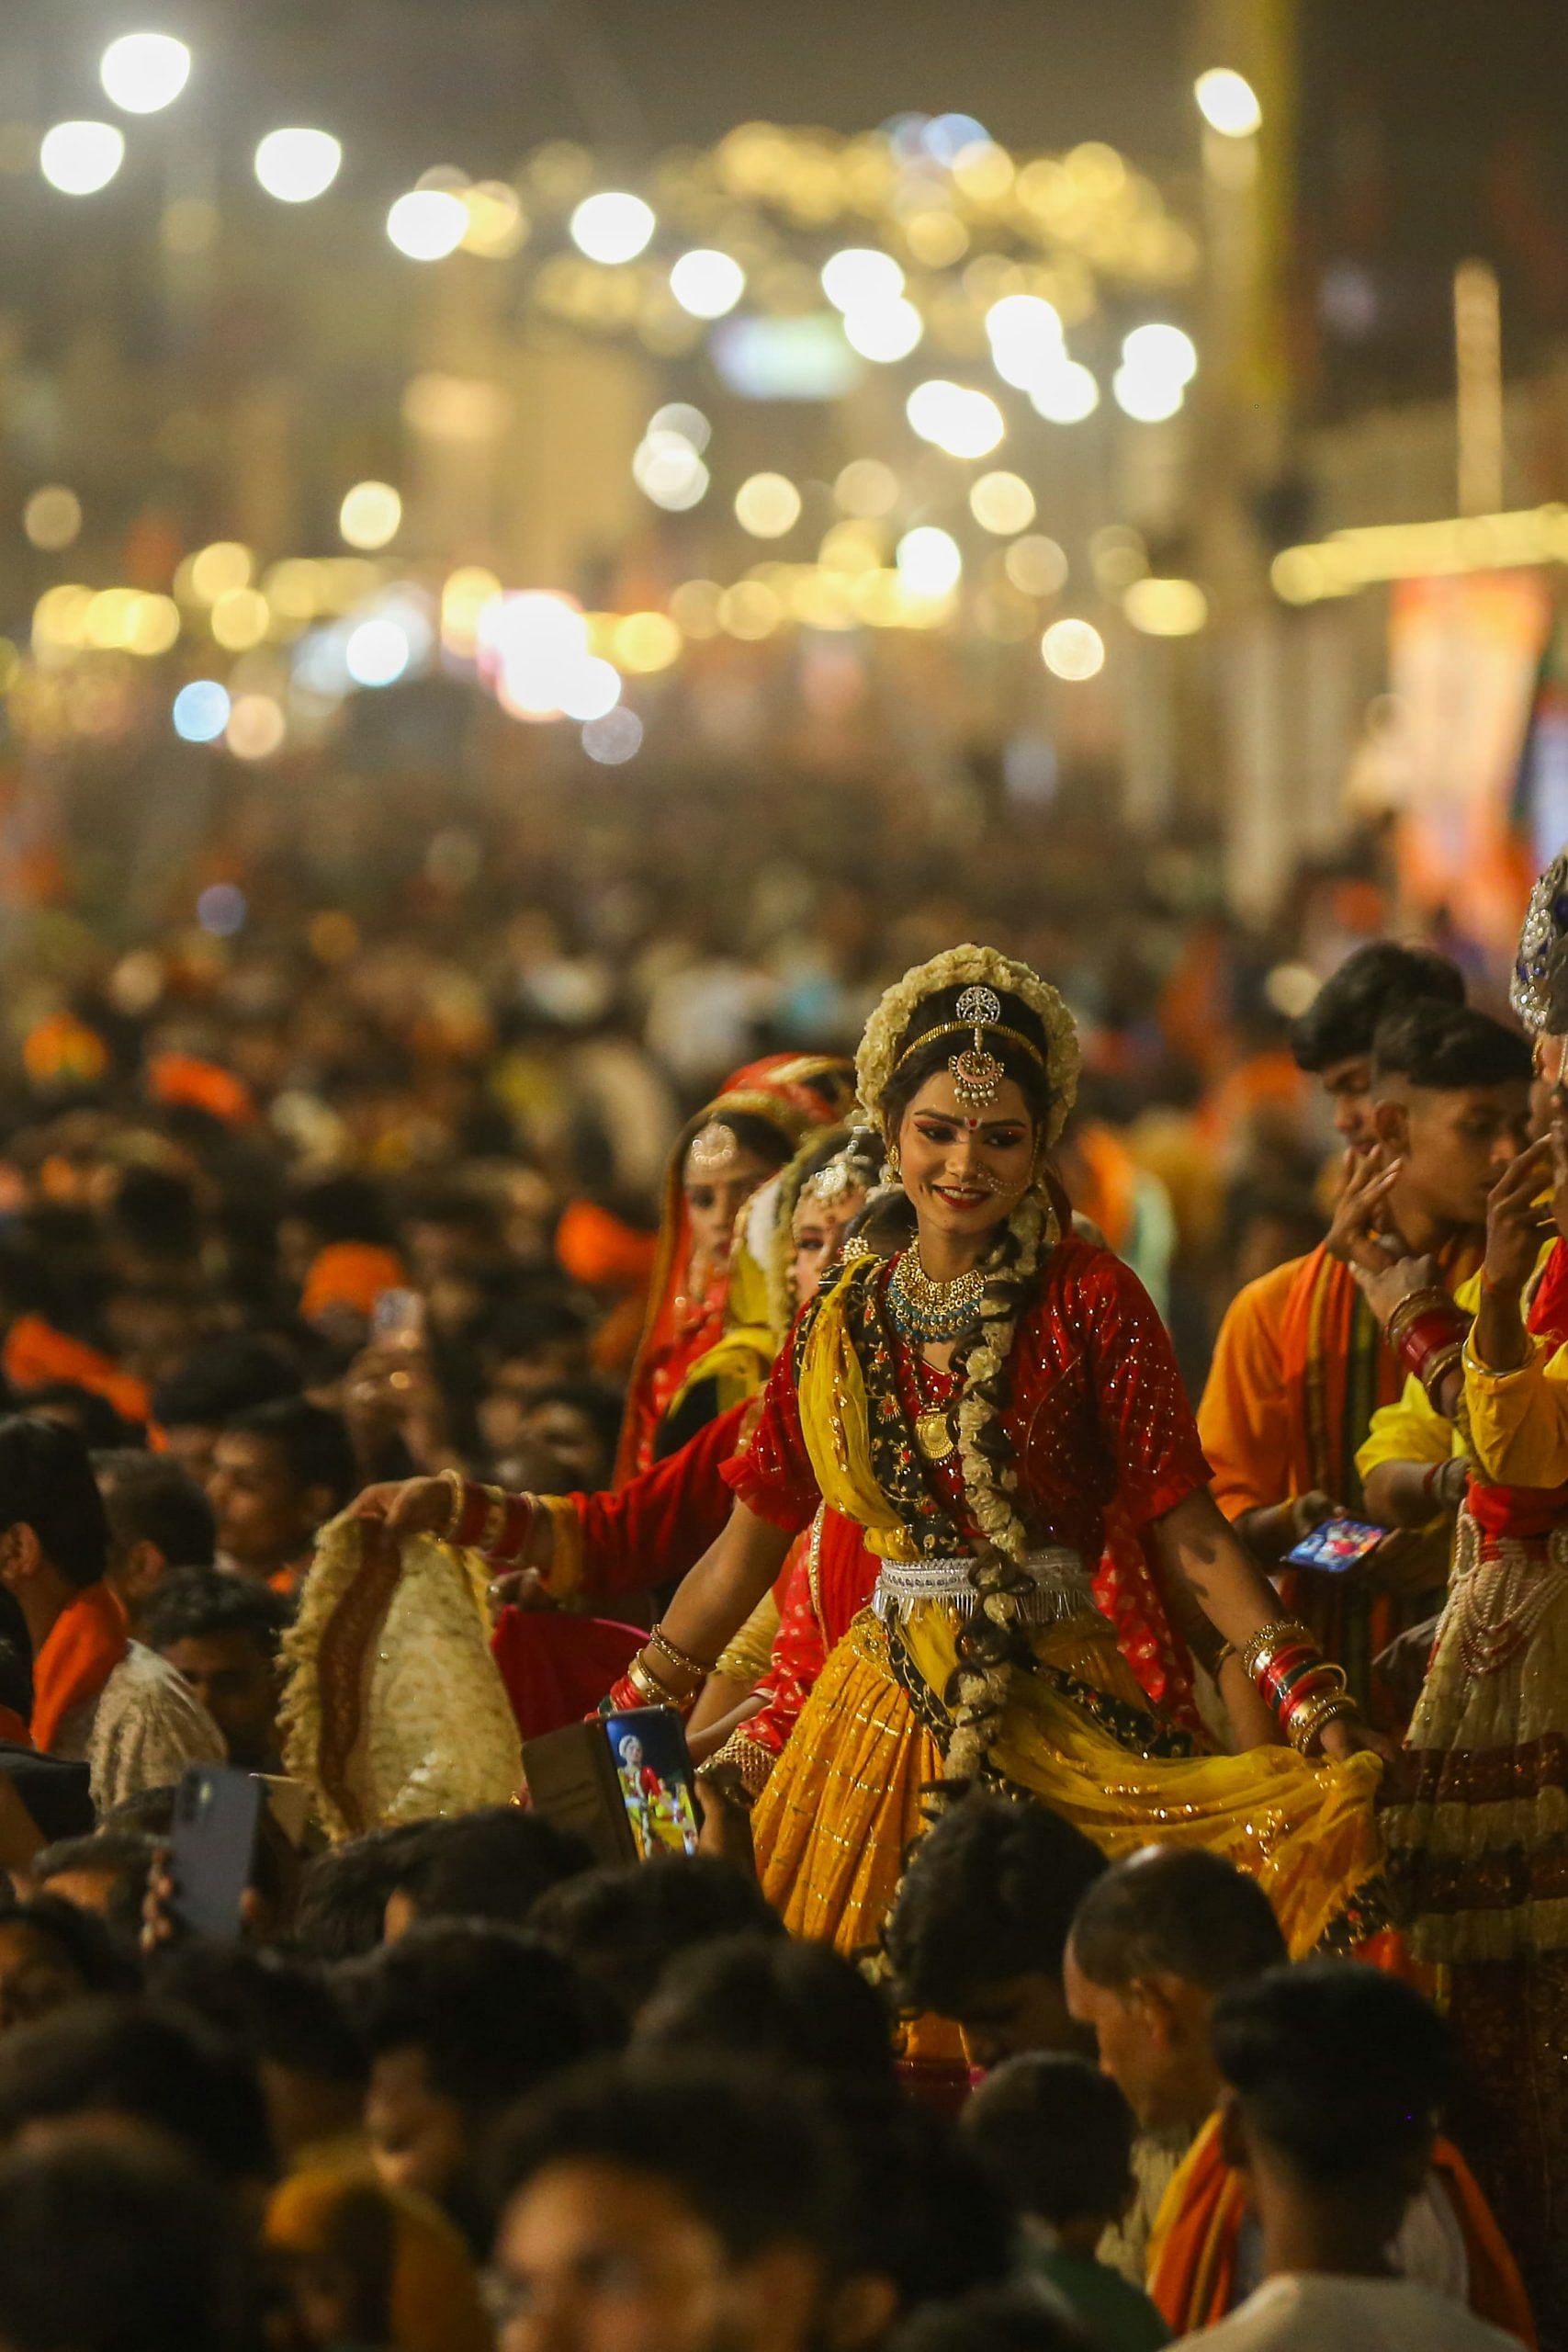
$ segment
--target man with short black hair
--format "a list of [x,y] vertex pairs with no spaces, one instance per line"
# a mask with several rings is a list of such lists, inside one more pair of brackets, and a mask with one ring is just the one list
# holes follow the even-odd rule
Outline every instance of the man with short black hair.
[[901,2004],[939,2013],[960,2026],[969,2063],[985,2068],[1021,2052],[1076,2049],[1081,2039],[1068,2014],[1062,1981],[1063,1954],[1077,1899],[1107,1869],[1103,1853],[1072,1824],[1046,1808],[974,1791],[948,1808],[915,1848],[886,1928],[886,1943]]
[[833,2339],[829,2324],[842,2262],[840,2242],[849,2192],[824,2122],[786,2075],[705,2060],[630,2058],[582,2073],[523,2110],[499,2152],[494,2174],[500,2211],[491,2282],[500,2352],[531,2352],[542,2340],[537,2314],[549,2312],[552,2352],[594,2352],[612,2338],[623,2352],[804,2352]]
[[279,1648],[292,1612],[289,1602],[260,1583],[209,1566],[177,1570],[165,1578],[145,1610],[141,1629],[143,1640],[183,1682],[216,1726],[228,1761],[248,1770],[274,1772],[281,1769],[277,1710],[280,1695]]
[[0,2157],[0,2338],[10,2352],[121,2352],[133,2343],[139,2352],[237,2352],[253,2343],[260,2286],[246,2230],[233,2202],[192,2162],[152,2133],[107,2133],[85,2125],[74,2131],[56,2131],[40,2145],[14,2148]]
[[261,1406],[231,1420],[216,1440],[207,1492],[216,1518],[220,1564],[290,1595],[302,1580],[318,1531],[345,1507],[359,1487],[359,1475],[347,1429],[341,1416],[297,1396]]
[[419,2189],[443,2205],[478,2240],[477,2166],[489,2134],[508,2107],[604,2044],[601,2018],[567,1960],[532,1934],[487,1923],[448,1920],[417,1927],[367,1962],[358,1985],[358,2021],[371,2064],[365,2117],[378,2170],[389,2188]]
[[152,1401],[153,1419],[168,1452],[194,1479],[206,1486],[218,1437],[235,1419],[264,1405],[300,1395],[300,1377],[278,1347],[263,1339],[234,1333],[204,1343],[191,1351],[178,1372],[154,1385]]
[[[1325,1517],[1365,1511],[1356,1460],[1376,1411],[1402,1393],[1405,1371],[1383,1338],[1334,1230],[1318,1249],[1247,1285],[1232,1303],[1221,1328],[1198,1418],[1217,1501],[1260,1558],[1275,1563]],[[1465,1006],[1424,1002],[1399,1008],[1367,1040],[1373,1057],[1370,1125],[1387,1160],[1378,1213],[1411,1254],[1432,1254],[1443,1283],[1455,1288],[1479,1263],[1488,1192],[1522,1146],[1529,1119],[1530,1050],[1517,1031]],[[1369,1706],[1371,1658],[1410,1623],[1420,1621],[1447,1575],[1447,1528],[1429,1537],[1400,1532],[1342,1574],[1300,1574],[1290,1604],[1328,1656],[1346,1668],[1353,1695]],[[1352,1179],[1341,1216],[1349,1216],[1371,1176],[1370,1168]],[[1269,1736],[1266,1720],[1246,1719],[1248,1738]]]
[[56,1423],[15,1417],[0,1422],[0,1580],[21,1609],[33,1651],[32,1742],[46,1754],[89,1762],[94,1801],[100,1812],[142,1789],[175,1780],[189,1763],[219,1761],[224,1752],[217,1730],[186,1687],[147,1647],[128,1638],[123,1611],[104,1579],[110,1549],[108,1525],[86,1449],[75,1434]]
[[1228,2318],[1186,2340],[1222,2352],[1321,2352],[1354,2346],[1361,2352],[1506,2352],[1519,2338],[1484,2323],[1451,2298],[1395,2271],[1388,2251],[1429,2174],[1439,2109],[1450,2088],[1450,2037],[1433,2009],[1411,1986],[1372,1970],[1346,1962],[1272,1971],[1227,1993],[1215,2007],[1213,2039],[1222,2091],[1219,2126],[1226,2154],[1244,2179],[1261,2230],[1263,2282]]
[[[1268,1900],[1255,1881],[1202,1847],[1161,1846],[1118,1860],[1085,1894],[1075,1916],[1066,1952],[1066,1981],[1070,2013],[1096,2034],[1101,2068],[1118,2083],[1141,2125],[1182,2126],[1197,2135],[1164,2197],[1149,2248],[1148,2291],[1178,2334],[1219,2320],[1249,2292],[1261,2275],[1261,2245],[1222,2140],[1217,2110],[1223,2086],[1213,2037],[1216,2006],[1234,1987],[1253,1983],[1287,1962],[1284,1940]],[[1439,2142],[1427,2179],[1404,2218],[1393,2255],[1400,2270],[1469,2302],[1484,2316],[1529,2331],[1528,2304],[1517,2271],[1459,2151]]]
[[536,1903],[547,1892],[593,1867],[592,1851],[582,1839],[537,1813],[513,1805],[495,1805],[456,1817],[424,1822],[400,1867],[398,1882],[386,1905],[385,1931],[389,1941],[397,1940],[416,1923],[452,1917],[488,1920],[520,1927],[526,1924]]
[[1309,1009],[1292,1025],[1291,1043],[1299,1068],[1317,1076],[1335,1110],[1335,1126],[1349,1148],[1365,1149],[1372,1141],[1371,1112],[1372,1044],[1382,1021],[1424,1001],[1456,1008],[1465,1002],[1465,981],[1458,967],[1436,951],[1379,939],[1354,950],[1320,987]]
[[202,1487],[169,1455],[126,1449],[96,1452],[91,1462],[105,1509],[109,1531],[109,1551],[105,1575],[134,1632],[141,1613],[167,1571],[176,1567],[211,1566],[217,1534],[212,1511]]

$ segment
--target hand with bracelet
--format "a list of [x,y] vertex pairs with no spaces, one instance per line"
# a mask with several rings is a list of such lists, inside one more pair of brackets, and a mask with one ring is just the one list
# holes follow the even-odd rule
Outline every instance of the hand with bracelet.
[[1472,1341],[1477,1360],[1493,1371],[1513,1370],[1524,1363],[1528,1345],[1522,1306],[1523,1293],[1547,1237],[1554,1227],[1553,1205],[1542,1203],[1541,1194],[1551,1184],[1555,1200],[1562,1197],[1558,1175],[1562,1146],[1555,1133],[1532,1145],[1513,1162],[1489,1195],[1481,1300]]
[[547,1516],[536,1510],[533,1498],[471,1482],[453,1468],[434,1476],[366,1487],[353,1506],[355,1516],[381,1523],[395,1539],[422,1534],[481,1552],[488,1559],[516,1567],[548,1566],[548,1551],[539,1554],[539,1526],[542,1520],[547,1532]]

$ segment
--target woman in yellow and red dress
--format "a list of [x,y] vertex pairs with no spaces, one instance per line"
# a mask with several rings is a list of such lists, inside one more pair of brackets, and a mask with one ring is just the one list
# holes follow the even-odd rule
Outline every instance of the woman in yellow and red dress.
[[[860,1048],[861,1102],[882,1130],[917,1218],[917,1242],[890,1261],[858,1259],[805,1311],[773,1372],[750,1452],[726,1472],[738,1498],[727,1530],[688,1578],[615,1695],[615,1703],[686,1703],[721,1641],[776,1575],[789,1544],[821,1512],[815,1568],[826,1657],[775,1759],[749,1725],[704,1768],[716,1820],[750,1804],[762,1882],[794,1929],[852,1951],[875,1941],[931,1782],[983,1780],[1062,1811],[1113,1854],[1166,1837],[1210,1844],[1256,1871],[1273,1897],[1294,1951],[1311,1948],[1379,1866],[1371,1801],[1380,1769],[1338,1674],[1279,1611],[1276,1597],[1219,1515],[1165,1332],[1141,1284],[1108,1252],[1074,1237],[1043,1161],[1074,1095],[1077,1039],[1062,1000],[1025,967],[970,946],[918,967],[882,1000]],[[1161,1576],[1179,1580],[1258,1680],[1289,1742],[1236,1757],[1192,1756],[1189,1739],[1155,1715],[1093,1597],[1106,1511],[1113,1506],[1143,1533]]]
[[694,1373],[724,1336],[729,1287],[731,1245],[737,1218],[750,1195],[784,1167],[809,1129],[833,1122],[848,1105],[850,1065],[836,1057],[773,1056],[736,1072],[721,1092],[682,1127],[668,1164],[660,1239],[643,1332],[630,1376],[614,1480],[619,1487],[686,1442],[708,1420],[756,1390],[764,1366],[753,1368],[747,1386],[733,1364],[694,1388]]

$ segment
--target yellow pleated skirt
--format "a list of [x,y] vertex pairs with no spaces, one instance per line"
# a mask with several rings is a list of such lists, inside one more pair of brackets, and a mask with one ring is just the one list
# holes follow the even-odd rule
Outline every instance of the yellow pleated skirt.
[[[1309,1763],[1286,1747],[1174,1759],[1133,1753],[1044,1675],[1016,1671],[990,1763],[1006,1782],[1072,1822],[1112,1858],[1158,1841],[1204,1846],[1256,1876],[1273,1902],[1293,1958],[1310,1951],[1382,1861],[1372,1802],[1382,1766],[1371,1754],[1332,1763]],[[752,1823],[762,1885],[793,1933],[854,1953],[876,1945],[912,1843],[926,1826],[921,1788],[942,1778],[942,1750],[893,1671],[886,1630],[864,1611],[833,1650],[756,1807]],[[1145,1705],[1105,1623],[1078,1619],[1034,1636],[1034,1657],[1116,1702]],[[953,1672],[957,1619],[942,1603],[922,1604],[899,1634],[923,1686],[940,1695]]]

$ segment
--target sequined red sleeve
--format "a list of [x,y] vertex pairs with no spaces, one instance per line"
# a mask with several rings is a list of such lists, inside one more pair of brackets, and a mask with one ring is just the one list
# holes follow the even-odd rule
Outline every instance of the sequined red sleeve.
[[1150,1297],[1136,1275],[1109,1251],[1100,1251],[1083,1280],[1086,1340],[1093,1374],[1097,1415],[1104,1444],[1117,1473],[1117,1500],[1134,1526],[1147,1525],[1209,1484],[1210,1474],[1168,1333]]
[[570,1589],[598,1596],[637,1590],[672,1579],[694,1563],[722,1531],[732,1499],[723,1479],[723,1465],[741,1448],[753,1407],[748,1399],[712,1419],[686,1445],[617,1488],[599,1493],[575,1493],[566,1499],[581,1531],[580,1568],[574,1580],[548,1579],[551,1590]]
[[776,1360],[763,1395],[761,1413],[749,1448],[724,1466],[722,1476],[736,1497],[759,1517],[794,1534],[808,1525],[821,1500],[804,1440],[795,1382],[795,1346],[787,1342]]

